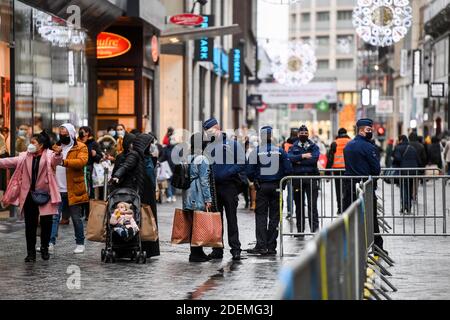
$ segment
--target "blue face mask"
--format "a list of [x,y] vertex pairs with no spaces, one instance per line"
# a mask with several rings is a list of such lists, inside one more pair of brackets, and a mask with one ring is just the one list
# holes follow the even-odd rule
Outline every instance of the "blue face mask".
[[27,134],[27,130],[20,129],[18,132],[18,136],[23,137],[25,137]]

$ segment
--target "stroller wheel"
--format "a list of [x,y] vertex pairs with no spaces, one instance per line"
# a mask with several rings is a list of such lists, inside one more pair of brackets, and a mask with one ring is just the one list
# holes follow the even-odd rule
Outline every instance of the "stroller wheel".
[[136,264],[139,264],[141,259],[141,255],[139,254],[136,255],[136,261],[135,259]]
[[111,259],[113,263],[116,262],[116,258],[117,256],[115,251],[112,251],[111,256],[112,259]]
[[106,253],[104,249],[102,249],[101,252],[101,261],[104,262],[106,258]]

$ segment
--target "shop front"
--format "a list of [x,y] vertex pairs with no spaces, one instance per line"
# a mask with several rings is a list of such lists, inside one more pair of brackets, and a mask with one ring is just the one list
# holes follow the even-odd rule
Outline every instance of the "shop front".
[[96,88],[91,88],[97,92],[97,104],[94,119],[94,125],[96,132],[105,131],[110,127],[119,124],[123,124],[127,130],[136,129],[147,132],[156,130],[155,93],[155,80],[159,58],[158,30],[137,19],[122,17],[113,25],[97,36],[97,75]]
[[75,28],[62,19],[46,13],[19,1],[14,1],[15,71],[15,86],[14,131],[15,143],[13,147],[15,154],[25,151],[30,137],[34,133],[38,133],[45,129],[54,133],[60,125],[69,121],[77,127],[88,124],[87,89],[87,75],[86,52],[88,40],[88,36],[85,30]]

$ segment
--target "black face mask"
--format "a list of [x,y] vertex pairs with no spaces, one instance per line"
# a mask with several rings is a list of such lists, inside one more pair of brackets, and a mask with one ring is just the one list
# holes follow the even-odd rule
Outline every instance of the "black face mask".
[[79,134],[79,138],[82,139],[85,137],[84,132],[80,131]]
[[300,136],[299,138],[300,142],[304,143],[307,142],[309,137],[307,136]]
[[366,132],[365,134],[365,138],[369,141],[371,141],[373,137],[373,133],[371,132]]
[[60,135],[60,142],[65,145],[68,145],[69,144],[71,140],[69,135]]

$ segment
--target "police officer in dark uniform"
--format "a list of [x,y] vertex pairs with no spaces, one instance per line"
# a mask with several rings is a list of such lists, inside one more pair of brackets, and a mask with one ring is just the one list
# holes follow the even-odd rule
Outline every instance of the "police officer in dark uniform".
[[247,175],[252,182],[254,182],[257,191],[255,216],[256,224],[256,246],[252,249],[247,250],[248,253],[262,255],[275,255],[276,251],[280,210],[279,198],[279,185],[282,178],[290,174],[292,170],[292,166],[285,151],[281,148],[272,144],[272,127],[266,126],[260,130],[261,145],[251,152],[247,169]]
[[[238,196],[243,183],[240,177],[240,173],[244,172],[246,163],[245,152],[243,148],[237,141],[228,139],[225,133],[222,132],[217,120],[212,118],[204,122],[203,128],[211,142],[205,149],[205,153],[213,159],[213,170],[215,182],[218,210],[222,215],[222,222],[224,210],[227,218],[228,236],[228,240],[233,260],[240,260],[241,256],[241,244],[239,240],[239,235],[237,218]],[[223,259],[223,249],[215,247],[209,257],[212,259]]]
[[[312,233],[316,232],[319,228],[319,223],[317,205],[319,182],[317,179],[298,179],[293,181],[294,193],[294,197],[296,208],[297,229],[299,233],[303,233],[305,229],[305,210],[304,206],[307,197],[308,207],[308,217],[310,229]],[[298,176],[312,176],[319,175],[319,172],[317,164],[319,159],[320,153],[319,147],[314,142],[309,139],[309,132],[306,126],[302,125],[299,129],[299,133],[298,134],[299,140],[294,143],[289,152],[288,156],[293,166],[293,175]]]
[[[344,150],[345,168],[345,176],[376,176],[380,175],[381,169],[379,152],[377,146],[372,142],[373,134],[373,121],[370,119],[361,119],[357,121],[357,134],[355,138],[347,144]],[[344,211],[357,199],[356,184],[362,180],[360,179],[346,179],[344,182],[344,188],[345,192],[344,199]],[[375,209],[373,213],[374,215],[374,232],[379,234],[379,228],[377,216],[377,210]],[[374,242],[379,248],[383,249],[383,240],[381,236],[375,236]],[[376,180],[374,183],[374,203],[373,208],[377,208],[377,202],[375,193],[376,187]]]

